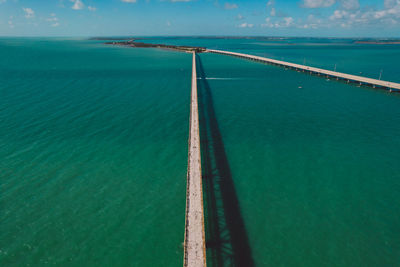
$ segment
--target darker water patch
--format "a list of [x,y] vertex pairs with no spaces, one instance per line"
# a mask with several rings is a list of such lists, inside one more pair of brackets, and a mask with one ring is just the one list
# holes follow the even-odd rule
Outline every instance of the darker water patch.
[[210,87],[207,81],[200,57],[196,55],[197,67],[198,83],[198,93],[201,141],[202,153],[202,171],[204,188],[205,210],[207,262],[209,266],[244,266],[249,267],[254,266],[254,262],[251,251],[234,184],[224,145],[216,116]]

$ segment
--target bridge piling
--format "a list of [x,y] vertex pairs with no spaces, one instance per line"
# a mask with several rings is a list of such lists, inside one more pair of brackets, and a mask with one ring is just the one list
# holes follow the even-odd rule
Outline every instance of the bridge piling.
[[278,60],[262,57],[247,54],[225,51],[219,50],[207,49],[206,52],[233,56],[248,59],[270,64],[275,65],[291,68],[299,72],[309,71],[315,73],[319,76],[322,75],[322,77],[331,78],[342,79],[347,80],[347,83],[353,82],[355,83],[359,83],[359,85],[367,85],[373,87],[383,88],[392,92],[400,92],[400,83],[391,82],[370,78],[354,75],[342,73],[334,71],[297,64]]

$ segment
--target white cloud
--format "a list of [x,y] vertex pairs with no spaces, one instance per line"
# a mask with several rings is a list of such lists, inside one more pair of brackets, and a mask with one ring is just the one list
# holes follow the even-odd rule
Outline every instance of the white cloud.
[[238,14],[236,18],[238,20],[243,20],[244,18],[245,17],[240,14]]
[[9,19],[8,24],[10,28],[14,28],[14,25],[12,21],[10,20]]
[[238,7],[238,5],[233,3],[225,3],[224,8],[224,9],[228,10],[233,9],[237,9]]
[[23,8],[23,10],[25,13],[25,17],[29,19],[32,18],[36,17],[35,16],[35,11],[34,13],[33,9],[29,8]]
[[385,8],[394,8],[392,7],[396,6],[396,1],[397,3],[398,4],[399,4],[399,0],[395,1],[397,0],[384,0],[384,4]]
[[5,0],[0,0],[0,4],[5,3],[7,1]]
[[254,24],[242,23],[243,24],[238,25],[239,28],[253,28]]
[[52,18],[47,18],[46,21],[50,22],[54,22],[58,21],[58,18],[56,17],[50,17]]
[[293,17],[285,17],[279,20],[276,20],[272,21],[271,18],[267,17],[265,20],[266,23],[265,24],[261,24],[261,27],[278,28],[283,28],[290,27],[294,26],[294,21]]
[[171,25],[170,21],[167,21],[166,23],[169,28]]
[[314,14],[310,14],[309,16],[308,14],[305,24],[299,25],[297,25],[298,28],[309,29],[316,29],[320,27],[322,23],[322,21],[320,19],[316,18]]
[[329,7],[335,4],[336,0],[304,0],[303,5],[303,7],[308,8],[314,8]]
[[374,18],[376,19],[380,19],[386,16],[387,15],[387,11],[385,10],[380,10],[382,11],[378,11],[374,13]]
[[295,20],[291,17],[286,17],[284,18],[283,19],[285,28],[286,27],[288,27],[292,25],[294,21]]
[[341,10],[335,10],[333,14],[333,15],[330,16],[330,20],[336,20],[341,19],[345,17],[349,14],[347,11]]
[[122,2],[129,3],[136,3],[136,0],[121,0]]
[[262,27],[275,28],[284,28],[313,29],[327,29],[342,28],[355,30],[362,27],[365,29],[369,28],[380,29],[386,29],[390,27],[400,27],[400,0],[384,0],[384,7],[379,8],[369,5],[360,7],[360,0],[302,0],[303,6],[301,7],[314,8],[320,8],[336,5],[331,14],[327,16],[320,14],[314,14],[304,15],[304,18],[295,19],[290,16],[280,16],[279,12],[271,10],[275,7],[271,4],[267,3],[267,12],[268,16],[263,24],[259,25]]
[[308,29],[317,29],[318,27],[318,25],[316,24],[305,24],[301,26],[299,26],[299,28]]
[[61,24],[59,24],[59,19],[57,18],[55,13],[51,13],[49,18],[44,19],[51,24],[48,24],[52,27],[57,27]]
[[274,26],[273,22],[272,24],[271,21],[271,20],[268,16],[265,20],[266,22],[265,24],[261,24],[261,27],[266,27],[273,28]]
[[349,10],[354,9],[359,9],[360,5],[358,0],[341,0],[340,2],[342,7],[345,9]]
[[[267,9],[267,14],[269,11],[270,16],[275,17],[277,13],[275,7],[274,8],[275,4],[275,0],[269,0],[266,5]],[[268,9],[271,8],[270,10]]]
[[59,5],[57,5],[61,8],[65,8],[64,1],[65,0],[59,0]]
[[92,6],[88,6],[88,10],[93,12],[97,10],[97,8]]
[[348,28],[351,26],[355,27],[358,26],[392,26],[398,24],[400,21],[400,0],[396,0],[394,1],[385,1],[385,8],[377,10],[372,9],[364,10],[359,9],[354,11],[346,10],[335,10],[333,14],[329,17],[332,26],[339,25],[339,26]]
[[84,7],[84,5],[82,1],[80,0],[69,0],[75,4],[72,7],[72,9],[77,10],[82,10]]

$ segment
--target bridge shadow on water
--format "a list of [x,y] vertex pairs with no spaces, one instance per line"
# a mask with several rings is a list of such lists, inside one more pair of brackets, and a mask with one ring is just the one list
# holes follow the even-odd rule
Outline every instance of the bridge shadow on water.
[[216,118],[210,86],[207,81],[200,57],[197,54],[196,59],[197,63],[198,87],[198,94],[202,156],[202,171],[204,191],[205,207],[206,246],[207,264],[210,266],[241,266],[252,267],[254,264],[248,239],[233,181],[222,138]]

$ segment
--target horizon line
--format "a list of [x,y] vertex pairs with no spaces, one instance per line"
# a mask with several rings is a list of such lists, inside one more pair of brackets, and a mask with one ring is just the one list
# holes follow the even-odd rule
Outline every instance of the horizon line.
[[286,39],[295,38],[301,38],[324,39],[392,39],[400,39],[400,37],[378,37],[366,36],[360,37],[352,36],[354,37],[349,36],[345,37],[337,36],[300,36],[292,35],[294,36],[264,35],[133,35],[130,34],[126,35],[78,35],[74,36],[72,35],[68,36],[64,35],[36,35],[38,36],[30,35],[0,35],[0,38],[113,38],[117,37],[130,38],[138,38],[161,37],[175,37],[196,38],[200,37],[202,38],[207,37],[216,38],[261,38],[282,38]]

